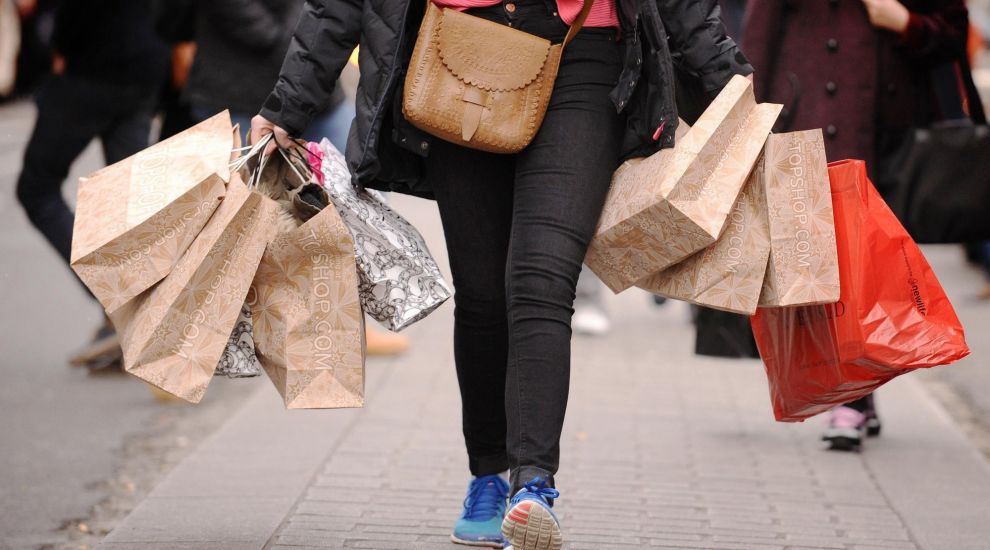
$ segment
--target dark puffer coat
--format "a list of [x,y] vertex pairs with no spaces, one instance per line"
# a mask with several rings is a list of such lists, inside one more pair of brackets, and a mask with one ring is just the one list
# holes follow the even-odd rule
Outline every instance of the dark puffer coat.
[[[297,136],[325,107],[339,75],[354,48],[360,43],[359,67],[361,75],[357,97],[357,116],[348,139],[347,158],[355,185],[430,196],[429,187],[423,176],[423,158],[428,154],[432,138],[408,124],[401,115],[402,83],[425,7],[421,0],[307,0],[275,89],[266,102],[260,114]],[[672,147],[678,112],[675,103],[675,69],[706,105],[734,74],[748,74],[753,71],[733,41],[725,35],[717,0],[616,0],[623,32],[624,70],[610,96],[618,112],[626,114],[627,130],[622,151],[625,157],[649,155],[662,147]]]

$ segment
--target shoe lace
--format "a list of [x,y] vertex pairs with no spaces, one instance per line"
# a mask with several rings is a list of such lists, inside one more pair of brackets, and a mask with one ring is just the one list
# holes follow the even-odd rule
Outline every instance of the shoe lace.
[[545,476],[535,477],[523,485],[523,490],[518,493],[517,498],[526,495],[527,493],[536,495],[548,503],[551,503],[553,499],[559,498],[560,494],[558,490],[552,487],[548,486],[548,477]]
[[508,484],[498,475],[486,476],[477,478],[470,483],[468,493],[464,501],[464,519],[472,521],[482,521],[487,520],[503,512],[505,507],[505,501],[509,491]]

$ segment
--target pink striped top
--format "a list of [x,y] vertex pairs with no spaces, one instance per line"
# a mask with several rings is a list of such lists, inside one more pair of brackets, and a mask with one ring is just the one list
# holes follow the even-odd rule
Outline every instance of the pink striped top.
[[[615,0],[596,0],[583,27],[589,27],[620,28]],[[433,0],[436,5],[441,8],[449,8],[461,11],[472,8],[486,7],[499,4],[501,0]],[[583,6],[583,0],[556,0],[560,15],[564,22],[571,25]]]

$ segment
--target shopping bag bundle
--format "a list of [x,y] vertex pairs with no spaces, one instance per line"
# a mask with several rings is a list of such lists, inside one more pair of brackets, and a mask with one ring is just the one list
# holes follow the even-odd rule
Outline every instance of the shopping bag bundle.
[[799,421],[865,395],[893,378],[915,369],[948,364],[968,355],[963,329],[950,303],[923,254],[870,183],[863,161],[842,161],[829,165],[840,283],[840,300],[833,304],[759,309],[751,323],[766,367],[775,416],[780,421]]
[[625,163],[615,174],[603,216],[585,262],[616,292],[633,285],[657,294],[729,312],[753,315],[751,325],[767,371],[775,417],[783,421],[801,420],[866,395],[893,378],[915,369],[951,363],[969,354],[958,318],[921,252],[868,181],[861,160],[827,164],[821,130],[768,134],[778,108],[754,103],[749,87],[738,79],[730,83],[697,124],[681,137],[674,149]]
[[734,313],[752,315],[758,306],[781,306],[814,303],[829,303],[838,300],[838,283],[831,204],[822,134],[820,130],[768,135],[763,151],[728,217],[725,231],[714,244],[666,269],[637,282],[636,286],[656,294]]
[[[395,273],[370,260],[368,270],[377,267],[388,275],[370,281],[371,296],[393,306],[379,309],[381,319],[397,330],[420,319],[449,297],[449,291],[420,237],[408,223],[382,204],[348,228],[325,187],[322,162],[312,163],[296,149],[281,149],[269,156],[261,154],[272,137],[242,149],[226,112],[220,114],[176,136],[81,180],[73,248],[73,268],[104,305],[120,336],[125,370],[170,393],[193,403],[201,400],[213,375],[240,377],[260,374],[259,363],[282,395],[288,408],[361,407],[364,396],[364,320],[360,293],[368,286],[358,274],[359,258],[352,233],[361,235],[377,224],[379,233],[400,231],[387,245],[366,246],[369,259],[385,252],[391,263],[406,269]],[[335,197],[354,194],[347,189],[335,189]],[[397,299],[398,291],[417,299]]]
[[262,366],[290,409],[360,407],[364,399],[364,319],[358,295],[358,280],[353,240],[319,180],[318,174],[296,150],[280,148],[277,152],[248,162],[257,190],[275,201],[280,208],[278,226],[260,262],[247,301],[252,313],[257,354]]
[[619,292],[715,243],[728,225],[729,218],[780,110],[781,105],[756,103],[751,83],[740,75],[732,79],[690,130],[678,141],[673,149],[665,149],[647,158],[635,159],[624,164],[615,172],[604,210],[584,262],[615,292]]

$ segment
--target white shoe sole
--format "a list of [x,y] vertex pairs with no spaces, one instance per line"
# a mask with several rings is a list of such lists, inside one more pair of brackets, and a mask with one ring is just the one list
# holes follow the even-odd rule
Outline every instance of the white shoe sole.
[[469,541],[460,539],[451,533],[450,538],[453,543],[461,545],[476,547],[492,548],[503,549],[503,544],[495,542],[489,542]]
[[515,550],[561,550],[563,540],[559,527],[549,510],[531,501],[523,501],[518,504],[507,513],[502,525],[502,534]]

